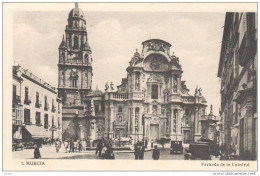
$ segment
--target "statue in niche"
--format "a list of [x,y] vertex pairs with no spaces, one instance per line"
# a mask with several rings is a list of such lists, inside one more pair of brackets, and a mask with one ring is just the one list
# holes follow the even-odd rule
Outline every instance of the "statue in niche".
[[142,91],[142,95],[143,101],[145,99],[146,95],[146,89],[144,87]]
[[169,75],[167,73],[164,77],[164,80],[167,85],[169,81]]
[[89,64],[88,59],[89,58],[88,54],[85,54],[85,63],[88,64]]
[[64,51],[62,51],[61,56],[61,61],[64,62],[65,62],[65,55]]
[[91,122],[90,127],[91,125],[91,130],[94,130],[94,122]]
[[145,74],[143,73],[141,73],[143,83],[145,80]]
[[109,87],[108,81],[107,83],[106,81],[105,87],[105,91],[108,91]]
[[165,89],[163,93],[164,93],[164,102],[168,102],[169,98],[169,90],[167,89]]
[[152,114],[156,115],[157,113],[157,106],[153,106],[152,110]]
[[173,84],[173,88],[176,93],[177,90],[177,80],[174,80]]

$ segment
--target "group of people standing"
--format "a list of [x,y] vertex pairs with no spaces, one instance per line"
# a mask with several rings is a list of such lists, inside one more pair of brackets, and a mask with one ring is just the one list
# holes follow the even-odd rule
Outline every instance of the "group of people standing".
[[64,141],[65,153],[70,152],[68,153],[73,152],[81,152],[86,150],[87,146],[87,141],[83,140],[76,140],[70,139],[72,140],[66,140]]
[[[134,146],[134,150],[135,160],[143,160],[144,158],[145,147],[146,149],[147,147],[147,140],[142,142],[138,141]],[[160,151],[157,146],[158,145],[155,145],[153,150],[152,157],[154,160],[158,160],[160,156]],[[151,148],[153,148],[153,141],[151,144]]]
[[97,154],[99,158],[100,157],[103,159],[115,159],[115,156],[113,152],[112,144],[110,140],[108,141],[107,141],[102,140],[98,141],[96,149],[96,156]]

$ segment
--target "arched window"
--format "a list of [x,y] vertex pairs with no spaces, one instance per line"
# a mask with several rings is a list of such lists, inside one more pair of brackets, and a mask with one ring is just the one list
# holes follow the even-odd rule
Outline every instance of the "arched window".
[[78,48],[78,37],[76,35],[74,38],[74,47],[77,48]]
[[88,66],[88,54],[85,54],[85,61]]

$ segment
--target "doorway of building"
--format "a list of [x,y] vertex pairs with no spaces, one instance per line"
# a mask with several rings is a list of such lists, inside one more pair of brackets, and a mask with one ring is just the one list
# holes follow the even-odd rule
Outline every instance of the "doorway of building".
[[189,143],[191,138],[190,137],[190,130],[184,130],[184,138],[183,142],[185,143]]
[[156,142],[154,141],[159,140],[159,124],[151,124],[150,127],[150,141],[154,140],[152,141]]

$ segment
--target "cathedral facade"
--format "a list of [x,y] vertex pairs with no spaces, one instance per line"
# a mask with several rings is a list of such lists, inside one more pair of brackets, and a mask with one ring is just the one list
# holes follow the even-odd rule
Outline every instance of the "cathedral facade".
[[59,82],[58,93],[62,100],[63,104],[63,138],[66,139],[70,138],[87,140],[91,146],[95,140],[103,138],[115,139],[116,138],[131,138],[135,141],[146,139],[149,142],[158,140],[164,137],[174,140],[181,140],[185,143],[195,141],[201,137],[203,132],[201,126],[201,122],[205,115],[206,101],[202,94],[201,88],[196,88],[194,95],[190,95],[182,76],[183,71],[178,57],[170,53],[171,44],[165,41],[158,39],[147,40],[142,43],[143,47],[141,52],[136,51],[130,61],[127,70],[127,77],[122,79],[122,83],[116,89],[112,82],[106,84],[104,92],[97,89],[93,90],[91,86],[92,82],[92,62],[91,51],[88,41],[86,29],[86,21],[83,11],[76,6],[69,14],[68,23],[65,32],[66,34],[61,43],[59,49]]
[[189,95],[189,90],[186,86],[185,81],[182,80],[182,66],[180,65],[179,58],[170,54],[170,50],[171,44],[165,41],[157,39],[152,39],[143,42],[142,53],[136,51],[129,63],[127,70],[127,78],[122,78],[122,84],[117,87],[117,90],[107,84],[104,95],[105,107],[105,123],[106,135],[112,138],[116,138],[124,136],[132,137],[136,141],[146,139],[150,142],[158,140],[164,137],[170,138],[173,140],[181,140],[186,143],[198,140],[201,136],[201,121],[205,115],[206,101],[201,92],[201,89],[196,88],[194,96]]

